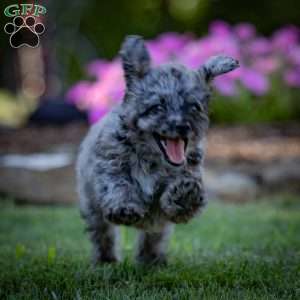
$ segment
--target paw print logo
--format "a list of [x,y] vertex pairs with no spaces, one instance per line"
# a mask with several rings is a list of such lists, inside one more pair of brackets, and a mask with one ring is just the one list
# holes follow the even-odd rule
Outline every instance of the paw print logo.
[[33,16],[29,16],[24,19],[24,18],[20,16],[16,16],[11,23],[7,23],[4,28],[5,32],[10,35],[10,45],[14,48],[18,48],[22,46],[26,46],[34,48],[38,46],[40,41],[39,35],[41,35],[45,30],[45,26],[41,23],[37,23]]

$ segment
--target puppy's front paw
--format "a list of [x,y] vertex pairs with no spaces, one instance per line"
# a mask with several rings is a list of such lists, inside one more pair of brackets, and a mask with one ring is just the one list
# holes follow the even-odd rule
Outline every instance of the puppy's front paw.
[[134,204],[125,204],[117,207],[111,208],[110,208],[105,216],[107,220],[115,224],[124,225],[133,225],[137,223],[143,219],[145,215],[145,210],[142,208]]
[[204,194],[201,182],[193,178],[183,178],[176,181],[168,187],[161,197],[161,207],[167,218],[171,221],[175,223],[184,223],[194,216],[205,203],[204,198]]

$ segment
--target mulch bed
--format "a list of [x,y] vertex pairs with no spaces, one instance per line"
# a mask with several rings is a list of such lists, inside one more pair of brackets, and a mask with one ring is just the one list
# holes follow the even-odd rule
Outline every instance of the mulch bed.
[[[209,131],[207,145],[207,161],[221,160],[233,163],[241,161],[261,161],[261,162],[300,158],[300,123],[279,124],[261,125],[212,127]],[[28,153],[49,151],[61,145],[78,145],[88,130],[88,125],[84,123],[74,123],[66,126],[54,127],[56,126],[38,127],[31,126],[15,130],[11,129],[0,129],[0,154],[15,153]]]
[[0,154],[15,153],[25,153],[46,152],[50,151],[54,148],[63,144],[79,145],[80,142],[88,130],[88,125],[84,123],[73,123],[63,126],[45,126],[39,127],[35,126],[31,126],[18,129],[0,129]]

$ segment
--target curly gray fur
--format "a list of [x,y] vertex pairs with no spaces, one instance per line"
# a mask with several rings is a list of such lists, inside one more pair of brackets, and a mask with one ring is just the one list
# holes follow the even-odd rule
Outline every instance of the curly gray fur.
[[[149,55],[141,37],[129,35],[122,46],[121,55],[127,88],[123,103],[117,106],[99,122],[93,126],[81,146],[77,164],[78,189],[81,213],[86,222],[93,246],[94,262],[111,262],[120,260],[118,245],[118,225],[132,225],[140,230],[137,253],[137,261],[145,263],[165,263],[168,238],[174,223],[185,223],[201,211],[206,202],[202,180],[203,140],[209,124],[208,107],[210,92],[209,82],[213,77],[234,69],[239,65],[231,58],[221,56],[210,60],[196,71],[189,70],[182,65],[168,64],[152,69]],[[185,160],[177,165],[169,159],[159,142],[164,138],[185,140]]]

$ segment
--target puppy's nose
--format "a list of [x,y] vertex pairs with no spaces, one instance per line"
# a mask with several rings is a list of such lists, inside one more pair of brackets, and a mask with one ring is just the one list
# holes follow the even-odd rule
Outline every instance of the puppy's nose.
[[175,126],[176,132],[177,132],[181,135],[187,135],[187,134],[191,128],[192,127],[188,124],[190,123],[186,123],[182,124],[179,124]]

